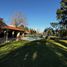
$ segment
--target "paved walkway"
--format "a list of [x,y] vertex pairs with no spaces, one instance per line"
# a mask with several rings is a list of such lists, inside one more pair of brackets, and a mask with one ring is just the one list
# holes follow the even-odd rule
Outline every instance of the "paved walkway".
[[34,37],[36,38],[30,37],[23,37],[22,40],[26,40],[30,41],[39,40],[43,38]]

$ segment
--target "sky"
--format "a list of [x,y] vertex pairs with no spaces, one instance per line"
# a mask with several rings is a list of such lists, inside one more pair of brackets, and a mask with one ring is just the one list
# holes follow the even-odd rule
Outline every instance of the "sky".
[[27,23],[29,28],[32,28],[42,32],[44,29],[50,27],[50,23],[53,22],[57,22],[56,15],[56,11],[59,7],[60,5],[59,1],[60,3],[60,0],[0,0],[0,17],[4,18],[5,23],[9,25],[9,23],[10,25],[12,21],[11,20],[12,15],[16,12],[20,12],[25,15],[25,16],[27,19]]

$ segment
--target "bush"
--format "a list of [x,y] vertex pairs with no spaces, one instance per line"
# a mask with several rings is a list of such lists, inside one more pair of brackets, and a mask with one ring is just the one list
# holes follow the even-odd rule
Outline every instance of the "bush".
[[59,31],[60,37],[64,37],[67,36],[67,30],[61,30]]

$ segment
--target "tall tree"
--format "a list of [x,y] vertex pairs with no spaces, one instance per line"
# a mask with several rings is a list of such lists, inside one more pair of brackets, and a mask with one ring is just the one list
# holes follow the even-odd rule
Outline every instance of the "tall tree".
[[17,27],[22,26],[22,25],[25,26],[27,25],[26,21],[26,17],[20,12],[15,13],[12,17],[12,23],[11,24]]
[[61,0],[60,4],[61,4],[59,9],[58,9],[56,13],[57,15],[57,19],[60,20],[59,24],[62,25],[63,28],[66,29],[67,29],[67,0]]

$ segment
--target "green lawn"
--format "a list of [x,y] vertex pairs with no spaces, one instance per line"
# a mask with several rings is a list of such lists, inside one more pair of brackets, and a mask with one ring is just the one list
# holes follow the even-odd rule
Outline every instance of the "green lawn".
[[[64,48],[61,49],[61,47],[54,44],[48,42],[48,40],[40,40],[36,41],[29,42],[25,41],[20,41],[16,42],[16,41],[9,43],[6,44],[0,47],[0,67],[67,67],[67,60],[66,62],[67,58],[66,55],[67,57],[67,53],[64,49],[63,51]],[[66,56],[63,56],[64,55]]]
[[20,48],[20,47],[24,46],[25,43],[27,43],[27,41],[12,41],[14,42],[9,42],[1,45],[0,48],[0,59],[7,54],[15,50],[16,49]]

